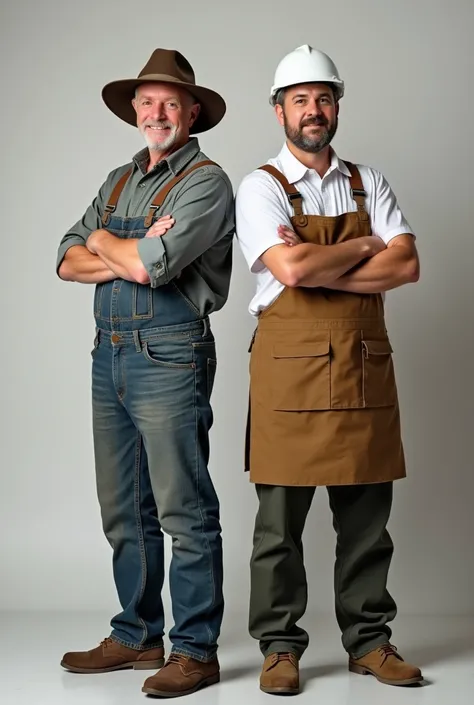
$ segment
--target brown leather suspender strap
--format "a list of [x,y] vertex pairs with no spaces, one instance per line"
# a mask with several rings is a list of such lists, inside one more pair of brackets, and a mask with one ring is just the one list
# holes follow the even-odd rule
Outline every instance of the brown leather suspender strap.
[[302,205],[303,201],[301,194],[286,178],[278,169],[270,165],[266,164],[258,168],[265,171],[275,178],[280,183],[284,190],[293,209],[298,225],[303,226],[307,224],[307,218],[304,214]]
[[124,174],[122,176],[115,185],[113,190],[105,207],[104,212],[102,216],[102,223],[104,226],[107,225],[110,219],[110,215],[115,211],[117,203],[125,184],[132,172],[132,168]]
[[[207,159],[196,164],[181,174],[173,178],[157,195],[150,206],[149,210],[144,223],[145,227],[149,228],[151,224],[156,211],[163,203],[166,197],[173,187],[186,176],[200,167],[212,165],[219,166],[214,162]],[[106,205],[102,217],[102,225],[107,225],[110,219],[110,215],[115,211],[119,198],[128,179],[132,172],[132,168],[121,177],[115,185]]]
[[144,227],[149,228],[151,225],[156,212],[162,205],[166,197],[175,185],[185,177],[194,171],[202,167],[211,165],[218,166],[215,162],[208,160],[204,160],[194,165],[187,170],[175,177],[162,188],[154,199],[149,208],[149,210],[144,222]]
[[356,166],[350,162],[344,161],[351,174],[350,181],[351,193],[353,198],[357,205],[358,214],[361,221],[369,221],[369,216],[365,206],[365,202],[367,195],[362,183],[360,173]]
[[[282,186],[294,211],[298,225],[304,226],[307,222],[307,218],[303,213],[302,202],[303,200],[300,192],[298,192],[294,185],[290,184],[286,178],[279,170],[269,164],[259,167],[259,169],[265,171],[274,177]],[[361,221],[369,221],[369,216],[365,206],[365,202],[367,195],[365,190],[364,190],[360,173],[356,166],[350,162],[344,161],[351,174],[350,180],[351,194],[357,205],[358,216]]]

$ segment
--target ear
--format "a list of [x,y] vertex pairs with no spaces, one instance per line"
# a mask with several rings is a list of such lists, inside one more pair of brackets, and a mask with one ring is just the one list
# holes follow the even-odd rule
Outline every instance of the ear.
[[281,126],[284,126],[284,114],[283,107],[279,104],[277,104],[274,109],[278,121]]
[[336,104],[336,117],[340,116],[339,115],[339,106],[340,108],[339,100]]
[[192,105],[191,109],[191,113],[189,121],[189,127],[193,127],[192,126],[196,121],[201,111],[201,105],[198,103],[196,103]]
[[135,98],[131,100],[131,102],[134,109],[137,114],[137,102]]

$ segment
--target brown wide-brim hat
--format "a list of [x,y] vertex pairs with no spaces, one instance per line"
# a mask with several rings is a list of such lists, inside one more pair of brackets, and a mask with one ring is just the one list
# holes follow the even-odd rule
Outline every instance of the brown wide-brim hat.
[[178,51],[158,48],[153,53],[148,62],[136,78],[120,80],[109,83],[103,88],[102,93],[103,100],[111,111],[120,118],[133,126],[137,126],[136,112],[132,104],[136,89],[141,84],[153,82],[177,84],[191,93],[200,104],[201,109],[197,119],[191,129],[191,133],[195,134],[204,132],[216,126],[222,119],[226,111],[226,105],[224,99],[216,92],[210,89],[196,85],[194,72],[192,67],[185,57]]

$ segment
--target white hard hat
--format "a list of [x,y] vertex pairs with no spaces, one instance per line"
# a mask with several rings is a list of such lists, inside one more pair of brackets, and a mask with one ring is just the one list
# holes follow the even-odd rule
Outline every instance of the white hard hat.
[[274,83],[271,89],[271,103],[279,89],[302,83],[310,83],[317,82],[333,84],[337,100],[343,97],[344,91],[344,82],[339,76],[338,71],[334,63],[328,55],[305,44],[286,55],[280,62],[275,72]]

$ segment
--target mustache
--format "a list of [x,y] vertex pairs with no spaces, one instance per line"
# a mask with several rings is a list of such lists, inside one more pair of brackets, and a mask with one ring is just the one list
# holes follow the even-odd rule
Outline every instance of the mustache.
[[310,118],[306,120],[301,123],[301,127],[308,126],[308,125],[323,126],[328,127],[328,121],[323,117],[316,117],[314,118]]
[[157,121],[153,121],[147,120],[146,122],[142,123],[142,128],[151,127],[166,128],[173,129],[173,124],[170,122],[165,120]]

